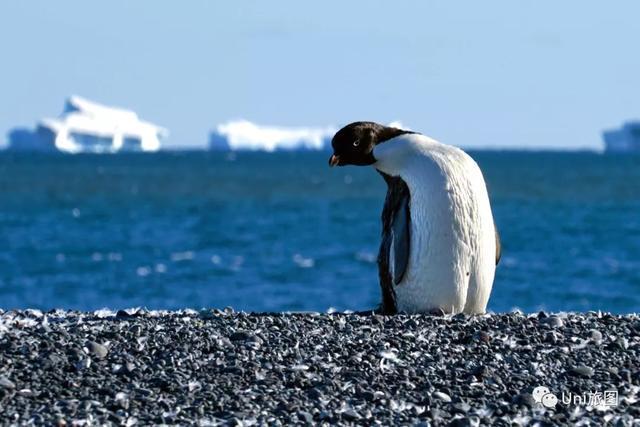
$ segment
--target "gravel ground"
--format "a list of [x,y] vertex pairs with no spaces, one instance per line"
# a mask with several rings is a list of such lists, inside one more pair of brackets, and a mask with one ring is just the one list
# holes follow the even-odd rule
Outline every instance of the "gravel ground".
[[[99,424],[141,425],[154,424],[250,425],[255,424],[476,425],[640,425],[640,319],[637,315],[619,316],[597,313],[524,315],[520,313],[444,317],[399,315],[387,317],[370,314],[249,314],[220,311],[151,312],[143,310],[80,312],[0,311],[0,424],[94,425]],[[532,389],[543,385],[559,400],[554,408],[548,394],[538,404]],[[607,391],[618,391],[618,406],[608,406],[599,399]],[[563,394],[586,398],[591,393],[592,404],[563,403]]]

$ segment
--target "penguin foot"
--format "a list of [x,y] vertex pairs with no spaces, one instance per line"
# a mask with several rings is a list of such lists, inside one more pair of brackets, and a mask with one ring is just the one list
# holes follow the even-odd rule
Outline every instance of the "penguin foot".
[[390,308],[386,307],[382,304],[381,303],[378,307],[373,310],[373,313],[377,315],[387,316],[392,315],[398,314],[399,313],[395,310],[395,306],[394,308]]

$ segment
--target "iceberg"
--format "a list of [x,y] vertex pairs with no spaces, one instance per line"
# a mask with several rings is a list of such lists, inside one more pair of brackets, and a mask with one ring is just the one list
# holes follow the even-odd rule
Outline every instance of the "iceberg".
[[270,152],[282,150],[318,150],[329,149],[332,136],[338,130],[332,127],[318,128],[263,126],[258,125],[246,120],[236,120],[218,125],[215,130],[210,133],[209,146],[210,150],[231,150],[266,151]]
[[152,123],[140,120],[135,112],[124,109],[102,105],[77,96],[71,96],[66,100],[63,112],[58,118],[43,118],[37,124],[35,130],[20,128],[12,129],[9,133],[9,149],[21,150],[59,151],[69,153],[79,153],[83,152],[98,153],[114,153],[122,151],[139,151],[152,152],[160,149],[162,140],[168,136],[167,130]]
[[603,133],[603,137],[605,144],[605,151],[609,153],[640,153],[640,121],[628,121],[622,125],[622,127],[617,129],[605,130]]

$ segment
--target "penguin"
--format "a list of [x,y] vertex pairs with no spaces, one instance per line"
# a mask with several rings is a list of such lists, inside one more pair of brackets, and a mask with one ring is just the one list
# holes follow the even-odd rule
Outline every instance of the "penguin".
[[348,165],[373,166],[387,183],[387,192],[382,212],[382,236],[378,258],[378,266],[382,300],[379,310],[382,314],[408,313],[455,314],[459,313],[480,314],[485,312],[492,288],[495,271],[501,256],[500,238],[495,225],[485,180],[477,163],[461,149],[441,143],[420,133],[382,125],[372,122],[354,122],[340,129],[333,137],[331,143],[333,151],[328,163],[331,167]]

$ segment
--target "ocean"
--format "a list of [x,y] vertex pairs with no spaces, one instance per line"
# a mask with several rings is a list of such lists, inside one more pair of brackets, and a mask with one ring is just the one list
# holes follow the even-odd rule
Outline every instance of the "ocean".
[[[0,309],[22,308],[91,310],[142,307],[151,309],[222,308],[227,306],[246,311],[290,311],[365,310],[379,303],[376,256],[380,235],[380,214],[385,194],[385,183],[373,169],[356,167],[328,168],[326,152],[243,153],[175,152],[108,155],[54,155],[0,152]],[[489,304],[490,311],[503,312],[517,308],[526,312],[603,310],[617,313],[640,312],[640,157],[611,156],[585,152],[529,152],[471,151],[485,173],[504,250]]]

